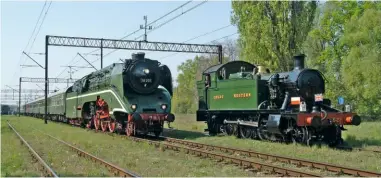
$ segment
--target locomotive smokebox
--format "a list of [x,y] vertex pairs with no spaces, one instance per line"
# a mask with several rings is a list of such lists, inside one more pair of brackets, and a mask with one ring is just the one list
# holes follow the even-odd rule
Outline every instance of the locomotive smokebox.
[[134,60],[138,60],[146,58],[145,57],[145,53],[143,52],[139,52],[137,53],[133,53],[132,55],[132,59]]
[[301,55],[297,55],[293,57],[294,59],[294,70],[296,69],[300,70],[304,69],[304,67],[305,55],[303,54],[299,54]]

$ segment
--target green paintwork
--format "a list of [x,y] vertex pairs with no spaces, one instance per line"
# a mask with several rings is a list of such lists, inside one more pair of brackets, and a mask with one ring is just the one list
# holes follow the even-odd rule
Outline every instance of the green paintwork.
[[[210,68],[206,70],[201,80],[197,82],[197,87],[200,103],[207,103],[207,108],[204,108],[201,104],[199,109],[216,110],[256,110],[258,106],[262,101],[266,100],[267,92],[264,84],[266,80],[261,80],[259,75],[253,75],[252,71],[250,71],[254,65],[241,61],[235,61],[224,64],[221,64]],[[211,78],[211,82],[210,86],[207,90],[207,94],[205,92],[205,74],[209,74]],[[220,76],[222,68],[226,68],[223,70],[230,71],[224,74],[229,76],[225,78]],[[205,101],[205,94],[207,97],[207,101]],[[243,69],[239,68],[242,66],[246,68]]]
[[[159,86],[158,90],[150,94],[144,95],[139,95],[125,89],[123,82],[123,63],[115,63],[111,65],[85,76],[81,79],[75,82],[72,87],[69,87],[66,91],[48,98],[48,112],[51,114],[67,115],[65,116],[73,119],[82,117],[82,111],[86,104],[96,101],[97,95],[98,95],[106,101],[109,107],[110,114],[113,116],[117,113],[132,113],[131,104],[137,104],[137,108],[135,112],[145,113],[155,111],[155,113],[170,113],[171,109],[171,97],[168,91],[163,87]],[[31,108],[29,112],[44,114],[44,98],[39,99],[27,105]],[[166,104],[167,107],[164,111],[161,107],[162,104]],[[79,105],[83,109],[81,110],[76,110]]]

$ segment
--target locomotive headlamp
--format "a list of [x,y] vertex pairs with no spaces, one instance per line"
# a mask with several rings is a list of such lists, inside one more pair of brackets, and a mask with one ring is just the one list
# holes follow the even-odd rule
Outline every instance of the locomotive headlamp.
[[166,104],[162,104],[161,107],[164,111],[167,107],[167,105]]
[[131,107],[131,109],[136,110],[137,106],[136,104],[132,104]]
[[146,74],[149,74],[150,70],[149,72],[149,69],[145,69],[142,71]]

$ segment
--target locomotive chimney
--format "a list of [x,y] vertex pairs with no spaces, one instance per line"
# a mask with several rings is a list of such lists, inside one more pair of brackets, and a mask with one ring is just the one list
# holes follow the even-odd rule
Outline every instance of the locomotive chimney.
[[300,70],[304,69],[304,63],[305,55],[303,54],[299,54],[301,55],[297,55],[293,57],[294,59],[294,69],[296,69]]
[[144,59],[145,57],[145,53],[143,52],[139,52],[137,53],[133,53],[132,55],[132,59],[135,60]]

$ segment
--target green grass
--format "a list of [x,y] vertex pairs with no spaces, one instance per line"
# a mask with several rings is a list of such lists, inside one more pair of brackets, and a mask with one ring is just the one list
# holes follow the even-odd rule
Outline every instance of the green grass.
[[[175,120],[172,124],[171,122],[171,127],[173,127],[179,130],[184,130],[198,132],[204,132],[205,127],[206,129],[206,124],[203,122],[196,122],[196,116],[193,114],[176,114],[175,116]],[[166,124],[164,128],[168,128]]]
[[[3,117],[2,120],[7,119],[11,120],[12,124],[22,133],[27,134],[36,134],[30,129],[35,128],[68,142],[96,156],[104,159],[116,165],[134,172],[142,176],[163,176],[167,177],[204,176],[230,177],[235,176],[258,176],[257,174],[245,171],[238,167],[231,165],[225,165],[221,163],[217,163],[211,160],[198,158],[184,153],[171,151],[161,151],[146,143],[139,143],[117,137],[73,127],[68,125],[52,123],[45,125],[42,120],[25,117],[18,118],[16,117]],[[50,144],[56,148],[63,147],[51,139]],[[78,172],[72,172],[73,175]],[[30,139],[34,139],[31,135]]]
[[[361,151],[356,151],[350,152],[346,151],[334,150],[324,146],[320,147],[309,147],[301,145],[274,143],[247,139],[239,139],[233,136],[218,136],[210,137],[201,132],[206,128],[206,124],[202,122],[196,122],[196,118],[195,115],[176,115],[175,123],[171,124],[171,126],[177,128],[172,130],[167,130],[164,132],[164,136],[186,139],[202,143],[238,148],[245,149],[249,149],[261,152],[286,156],[336,164],[346,166],[379,172],[381,172],[381,154]],[[359,126],[345,126],[348,130],[344,132],[343,137],[348,144],[354,146],[368,148],[381,146],[381,122],[364,122]],[[192,127],[197,127],[197,129],[192,129]]]
[[364,122],[357,126],[346,126],[345,128],[349,130],[343,132],[343,137],[348,144],[355,147],[371,148],[380,148],[381,146],[381,122]]
[[26,176],[31,177],[42,176],[39,171],[37,163],[34,162],[27,148],[23,145],[21,143],[17,136],[10,129],[5,121],[1,119],[1,177],[15,177]]
[[[42,158],[55,172],[59,176],[69,177],[88,176],[112,176],[106,168],[81,157],[79,157],[76,153],[72,151],[67,147],[61,146],[56,146],[61,144],[60,143],[44,135],[40,132],[30,127],[19,127],[11,121],[12,126],[14,126],[17,131],[29,144]],[[8,128],[4,128],[4,131],[14,132]],[[3,165],[9,164],[13,164],[14,163],[5,161]],[[7,125],[5,120],[2,120],[2,124],[6,124]],[[6,142],[3,142],[2,145],[7,144]],[[23,158],[22,157],[20,161],[21,163]],[[15,167],[19,167],[16,164]],[[24,176],[22,173],[20,176]]]

